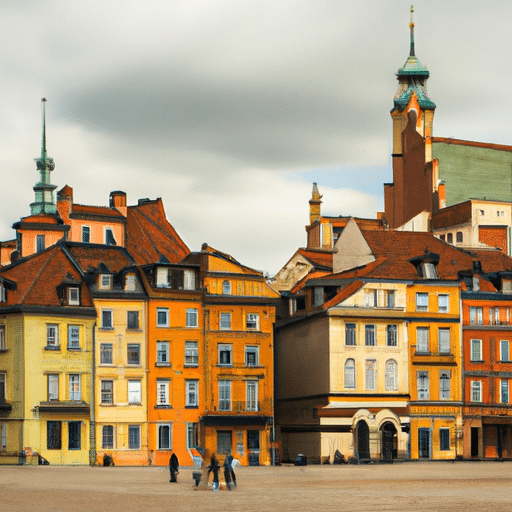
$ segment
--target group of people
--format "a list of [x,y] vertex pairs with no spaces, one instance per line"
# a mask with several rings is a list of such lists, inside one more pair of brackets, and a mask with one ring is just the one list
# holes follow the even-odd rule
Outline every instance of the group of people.
[[[234,470],[234,459],[230,451],[226,456],[223,465],[224,477],[227,490],[231,490],[231,488],[237,486],[236,477]],[[219,491],[219,476],[220,466],[218,460],[215,455],[212,455],[209,466],[207,467],[208,471],[207,475],[208,481],[211,472],[213,475],[212,487],[213,491]],[[172,453],[169,462],[170,482],[177,482],[177,476],[179,473],[179,462],[175,453]],[[196,487],[199,483],[196,479]]]

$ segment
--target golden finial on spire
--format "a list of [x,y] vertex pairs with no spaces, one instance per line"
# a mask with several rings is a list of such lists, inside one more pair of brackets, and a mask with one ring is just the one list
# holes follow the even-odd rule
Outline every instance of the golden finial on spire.
[[414,9],[413,5],[411,5],[410,12],[410,22],[409,26],[412,27],[414,27],[414,21],[413,19]]

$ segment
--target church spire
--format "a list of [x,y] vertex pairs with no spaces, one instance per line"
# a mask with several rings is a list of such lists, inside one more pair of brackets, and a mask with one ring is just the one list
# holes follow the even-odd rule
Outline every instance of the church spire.
[[51,184],[50,173],[54,169],[55,165],[53,159],[47,156],[46,143],[46,133],[45,108],[46,98],[42,98],[42,131],[41,156],[36,159],[36,165],[40,175],[40,180],[33,188],[35,195],[35,202],[31,204],[31,214],[34,215],[44,213],[51,214],[55,214],[57,210],[53,195],[53,191],[58,187]]
[[411,4],[410,15],[410,21],[409,25],[410,29],[410,56],[415,56],[414,37],[414,23],[413,16],[414,12],[414,8]]

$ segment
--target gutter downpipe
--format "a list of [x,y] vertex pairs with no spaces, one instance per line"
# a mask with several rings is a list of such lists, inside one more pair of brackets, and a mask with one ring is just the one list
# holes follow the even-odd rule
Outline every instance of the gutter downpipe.
[[91,396],[90,401],[91,405],[90,426],[90,435],[89,466],[96,466],[96,446],[95,423],[95,342],[96,326],[96,321],[93,326],[92,339],[92,357],[91,380]]

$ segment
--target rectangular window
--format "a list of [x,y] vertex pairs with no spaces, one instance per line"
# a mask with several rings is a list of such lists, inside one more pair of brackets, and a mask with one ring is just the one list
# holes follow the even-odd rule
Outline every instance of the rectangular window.
[[230,344],[218,344],[218,364],[225,366],[232,366],[233,362],[232,361],[232,354],[233,346]]
[[258,366],[259,364],[259,347],[257,346],[246,346],[245,349],[245,365],[249,367],[252,366]]
[[439,396],[440,400],[449,400],[451,397],[451,372],[444,370],[439,372]]
[[385,372],[385,387],[386,391],[396,391],[398,388],[398,366],[396,360],[391,359],[386,361]]
[[474,402],[481,402],[482,381],[471,381],[471,401]]
[[157,327],[169,327],[169,309],[167,308],[157,308]]
[[397,325],[388,325],[386,329],[386,332],[387,346],[397,346]]
[[129,425],[128,427],[129,445],[129,449],[140,449],[140,426],[138,425]]
[[187,423],[187,448],[196,448],[199,446],[198,439],[198,423]]
[[137,278],[134,274],[127,274],[125,277],[125,291],[139,291],[140,287]]
[[140,363],[140,344],[128,344],[127,347],[127,364],[132,365],[139,365]]
[[102,380],[101,383],[101,403],[104,405],[108,405],[113,404],[113,381],[111,380]]
[[59,346],[59,338],[58,333],[59,335],[58,325],[56,324],[48,324],[47,327],[47,347],[56,348]]
[[112,288],[112,275],[110,274],[101,274],[100,277],[100,289],[103,289],[108,290]]
[[82,243],[90,243],[90,227],[88,226],[82,226],[81,231],[81,237]]
[[368,346],[375,346],[376,344],[375,331],[375,325],[366,325],[365,328],[365,345]]
[[198,341],[185,341],[185,366],[198,366]]
[[393,290],[388,290],[387,293],[387,308],[395,308],[395,291]]
[[69,400],[77,401],[81,400],[80,378],[80,374],[69,374]]
[[128,404],[141,404],[141,380],[128,380]]
[[128,311],[127,314],[127,328],[130,329],[139,329],[139,311]]
[[113,449],[114,447],[114,427],[111,425],[104,425],[102,429],[102,449]]
[[114,231],[110,228],[105,228],[105,245],[109,246],[116,245],[117,245],[116,242],[113,232]]
[[417,327],[416,351],[418,353],[429,353],[429,327]]
[[192,270],[185,270],[184,273],[184,289],[187,290],[193,290],[196,288],[195,281],[195,272]]
[[59,375],[57,374],[49,374],[48,377],[48,401],[58,401],[59,399]]
[[471,361],[478,362],[478,361],[482,361],[482,344],[481,340],[476,339],[472,339],[471,342]]
[[416,294],[416,311],[428,311],[428,293],[418,292]]
[[509,341],[507,340],[501,340],[500,343],[500,360],[504,362],[506,362],[510,361],[509,345]]
[[500,310],[497,306],[494,311],[495,323],[495,325],[500,325]]
[[440,428],[439,430],[440,446],[440,450],[443,451],[449,451],[450,449],[450,432],[449,428]]
[[356,331],[355,324],[353,323],[346,323],[345,326],[345,344],[348,345],[356,345]]
[[198,395],[198,390],[199,380],[186,380],[186,406],[191,407],[198,407],[199,398]]
[[102,310],[102,314],[101,319],[102,317],[102,322],[101,327],[104,329],[113,329],[113,314],[112,310]]
[[47,421],[47,450],[61,450],[61,421]]
[[417,371],[417,390],[418,400],[429,400],[429,371]]
[[440,354],[451,354],[450,332],[450,328],[438,328],[438,349]]
[[169,350],[169,342],[167,341],[157,341],[157,363],[163,364],[167,364],[170,363]]
[[0,325],[0,350],[5,350],[6,348],[6,342],[5,329],[5,325],[1,324],[3,325]]
[[508,404],[509,402],[509,381],[506,379],[502,379],[500,382],[500,402],[503,403]]
[[36,252],[39,252],[37,253],[44,251],[45,247],[45,235],[37,235],[36,238]]
[[157,405],[169,405],[169,380],[165,379],[157,379]]
[[246,329],[249,330],[255,330],[255,331],[259,330],[259,314],[253,313],[248,313],[246,317]]
[[246,411],[258,411],[258,381],[246,381]]
[[231,313],[220,313],[220,329],[223,330],[231,330]]
[[0,374],[0,402],[5,402],[6,400],[6,373],[2,372]]
[[449,300],[449,295],[447,294],[439,294],[438,297],[438,310],[439,312],[448,313],[449,311],[449,303],[448,298]]
[[198,327],[198,310],[194,308],[191,308],[186,310],[186,326],[189,327]]
[[68,304],[71,305],[80,305],[79,296],[79,288],[77,287],[69,287],[68,290]]
[[[228,454],[232,449],[232,431],[228,430],[224,431],[225,430],[217,430],[217,453],[224,455]],[[251,446],[250,448],[248,444],[248,450],[251,450]]]
[[377,364],[376,360],[365,360],[365,380],[366,390],[375,390],[377,382]]
[[172,424],[158,424],[158,449],[163,450],[170,450],[172,446],[171,434],[172,432]]
[[68,325],[68,349],[79,349],[80,347],[80,330],[79,326],[75,325]]
[[219,411],[231,411],[231,381],[225,380],[221,380],[218,382],[219,398]]
[[81,450],[81,421],[68,421],[68,450]]
[[113,347],[112,343],[101,343],[100,346],[100,364],[110,365],[113,364]]
[[364,295],[364,307],[375,307],[376,290],[370,290],[366,289]]

